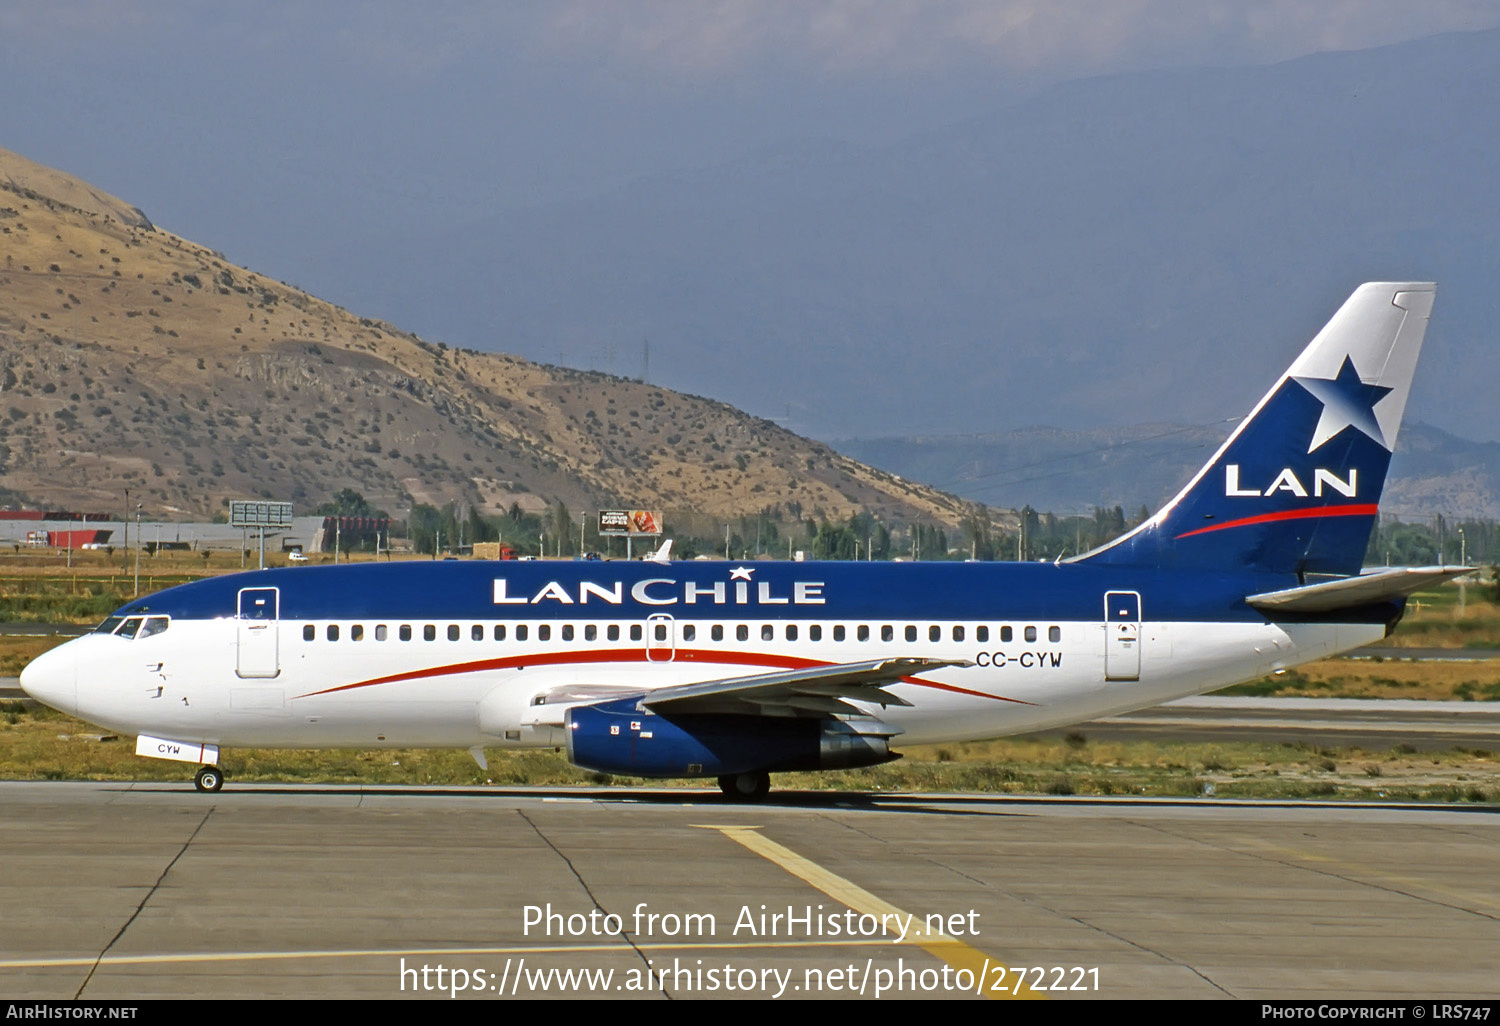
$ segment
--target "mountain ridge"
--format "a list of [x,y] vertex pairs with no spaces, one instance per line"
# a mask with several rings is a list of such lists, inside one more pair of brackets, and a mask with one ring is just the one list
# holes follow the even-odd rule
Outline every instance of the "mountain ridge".
[[411,503],[466,503],[485,513],[552,506],[646,505],[719,519],[775,509],[790,517],[842,518],[863,510],[892,521],[926,520],[956,525],[977,512],[967,503],[859,464],[827,447],[719,402],[615,376],[543,365],[502,354],[450,348],[335,306],[162,229],[130,204],[75,178],[0,149],[0,489],[3,502],[112,509],[125,490],[157,512],[205,516],[220,511],[232,497],[275,497],[310,506],[349,486],[395,511]]

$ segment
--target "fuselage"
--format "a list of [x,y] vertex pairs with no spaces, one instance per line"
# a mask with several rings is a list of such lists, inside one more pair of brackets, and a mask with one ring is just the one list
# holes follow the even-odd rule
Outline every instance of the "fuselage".
[[986,738],[1077,722],[1226,686],[1353,648],[1382,637],[1395,605],[1328,620],[1273,621],[1243,602],[1246,595],[1296,585],[1289,576],[1064,564],[761,562],[417,562],[265,570],[198,581],[129,603],[96,632],[48,652],[25,669],[22,684],[35,698],[113,730],[230,747],[550,747],[564,744],[559,705],[780,670],[906,656],[966,661],[903,679],[886,689],[909,705],[852,704],[900,730],[899,746]]

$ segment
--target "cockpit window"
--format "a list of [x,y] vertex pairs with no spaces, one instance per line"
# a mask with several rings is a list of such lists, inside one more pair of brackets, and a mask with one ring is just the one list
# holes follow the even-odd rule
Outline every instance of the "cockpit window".
[[111,634],[116,630],[123,621],[122,617],[110,617],[105,619],[102,623],[95,628],[94,633]]
[[133,639],[141,626],[143,618],[139,617],[131,617],[126,619],[116,632],[116,635],[127,639]]
[[169,625],[169,618],[156,616],[146,618],[146,619],[138,634],[138,638],[146,638],[166,631]]

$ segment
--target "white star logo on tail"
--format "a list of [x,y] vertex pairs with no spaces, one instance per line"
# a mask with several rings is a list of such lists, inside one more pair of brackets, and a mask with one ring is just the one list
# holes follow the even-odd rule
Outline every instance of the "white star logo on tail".
[[1350,359],[1347,355],[1334,379],[1298,377],[1292,379],[1325,405],[1308,448],[1309,454],[1349,427],[1353,427],[1389,450],[1391,446],[1386,440],[1373,412],[1374,406],[1394,389],[1362,382]]

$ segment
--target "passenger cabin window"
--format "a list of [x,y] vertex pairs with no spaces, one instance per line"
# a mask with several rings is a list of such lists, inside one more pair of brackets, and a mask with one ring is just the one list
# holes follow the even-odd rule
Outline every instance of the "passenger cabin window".
[[614,642],[619,640],[621,635],[619,624],[611,624],[607,626],[606,634],[608,641]]
[[977,642],[982,643],[987,643],[989,639],[989,629],[986,625],[981,625],[976,627],[975,637]]
[[528,638],[528,626],[525,624],[518,624],[515,628],[515,639],[520,642],[525,642]]
[[682,626],[682,638],[684,642],[691,642],[695,640],[696,636],[696,627],[690,623]]
[[870,636],[870,630],[868,625],[859,625],[857,629],[857,641],[862,642],[868,641]]
[[1061,630],[1059,626],[1050,626],[1048,632],[1049,642],[1057,643],[1061,641]]
[[667,641],[667,628],[665,623],[658,622],[654,626],[654,636],[656,641]]
[[471,625],[471,641],[483,641],[484,637],[484,629],[482,625],[478,624]]
[[412,627],[408,624],[401,624],[399,630],[399,639],[402,641],[408,641],[412,640]]
[[737,640],[743,642],[749,640],[749,630],[747,625],[742,624],[737,626],[736,631],[736,636]]
[[794,641],[798,640],[798,629],[796,625],[788,624],[785,629],[785,636],[787,641]]
[[1030,642],[1035,642],[1037,639],[1037,628],[1034,626],[1027,626],[1025,629],[1025,641]]
[[722,624],[714,624],[711,629],[711,639],[716,642],[722,641],[724,637],[724,629]]
[[764,641],[769,641],[774,639],[774,634],[775,634],[773,625],[767,624],[763,624],[761,630],[761,639]]
[[326,630],[326,637],[329,642],[339,641],[340,631],[339,625],[329,624]]
[[598,634],[597,625],[589,624],[584,627],[584,640],[590,642],[596,641]]
[[929,626],[928,639],[931,642],[937,642],[941,640],[941,628],[936,625]]
[[570,624],[564,624],[561,629],[561,640],[570,642],[574,640],[574,625]]
[[353,624],[350,630],[350,639],[357,642],[363,640],[364,634],[364,627],[360,624]]
[[817,642],[822,639],[822,626],[814,624],[809,626],[808,637],[809,641]]
[[832,637],[835,642],[841,642],[845,641],[846,631],[844,624],[834,625],[832,632]]
[[1000,641],[1003,643],[1010,643],[1013,638],[1013,632],[1011,627],[1007,625],[1000,628]]
[[630,640],[638,642],[642,640],[643,636],[643,630],[641,624],[632,624],[630,628]]
[[952,640],[955,642],[963,642],[965,639],[965,627],[955,625],[952,630]]
[[460,637],[461,632],[459,625],[453,624],[449,624],[447,630],[447,639],[451,642],[456,642]]
[[426,624],[423,629],[423,636],[424,640],[430,642],[436,640],[436,627],[432,624]]
[[883,625],[881,629],[881,640],[884,642],[889,642],[894,640],[894,628],[890,625]]
[[905,640],[908,642],[913,642],[917,641],[918,635],[918,629],[913,625],[907,625],[904,632]]
[[375,640],[384,642],[388,637],[388,627],[384,624],[378,624],[375,629]]
[[537,641],[542,642],[550,641],[551,636],[551,628],[550,624],[539,624],[537,630]]
[[303,640],[310,642],[315,640],[316,636],[316,629],[314,625],[310,624],[305,624],[303,630]]

